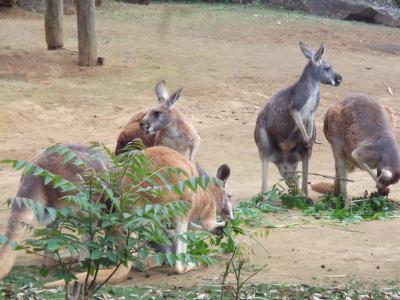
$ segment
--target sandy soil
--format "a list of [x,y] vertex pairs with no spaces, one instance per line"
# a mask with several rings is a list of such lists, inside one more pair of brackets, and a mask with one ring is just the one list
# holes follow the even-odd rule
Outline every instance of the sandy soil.
[[[298,41],[302,40],[317,48],[322,40],[327,44],[326,58],[345,79],[339,88],[323,86],[321,90],[321,104],[316,117],[319,144],[315,145],[309,171],[333,176],[333,161],[330,148],[322,132],[322,118],[328,108],[348,93],[362,91],[378,97],[382,103],[388,104],[398,113],[400,109],[398,98],[400,91],[399,45],[400,33],[399,29],[314,18],[262,8],[231,6],[153,4],[149,6],[138,6],[119,3],[108,3],[98,11],[97,19],[99,54],[105,58],[105,66],[91,69],[77,67],[76,16],[64,16],[65,50],[47,52],[44,37],[43,16],[7,10],[0,13],[0,158],[30,158],[41,149],[55,142],[83,143],[95,140],[102,141],[113,148],[119,131],[135,110],[155,104],[154,85],[159,79],[166,79],[171,90],[184,83],[184,95],[178,104],[190,117],[198,129],[202,139],[198,160],[211,172],[215,172],[219,164],[226,162],[232,167],[231,188],[237,199],[250,198],[260,190],[260,170],[258,154],[253,139],[253,130],[258,111],[269,96],[296,80],[306,62],[298,47]],[[397,264],[400,258],[397,247],[400,243],[399,219],[382,222],[368,222],[343,229],[319,224],[272,230],[269,238],[261,241],[268,252],[254,244],[254,251],[258,254],[250,260],[256,267],[268,262],[268,267],[256,277],[255,281],[303,282],[317,284],[344,284],[357,280],[368,284],[376,282],[382,285],[397,284],[400,276]],[[223,266],[217,266],[183,276],[167,276],[165,270],[152,271],[149,279],[134,272],[131,283],[151,284],[160,283],[189,286],[196,282],[218,278]],[[0,169],[0,184],[1,196],[4,200],[15,193],[20,175],[6,169]],[[357,195],[373,187],[373,183],[366,173],[356,172],[351,177],[356,182],[349,184],[350,194]],[[295,213],[268,216],[272,223],[287,224],[299,222],[301,216]],[[393,186],[391,197],[400,200],[400,186]],[[271,167],[271,184],[279,179],[276,169]],[[3,229],[9,212],[3,210],[0,222]],[[21,254],[20,263],[31,260]],[[387,92],[388,86],[394,90],[394,97]],[[318,194],[312,193],[314,199],[318,199]],[[312,181],[320,180],[311,176]]]

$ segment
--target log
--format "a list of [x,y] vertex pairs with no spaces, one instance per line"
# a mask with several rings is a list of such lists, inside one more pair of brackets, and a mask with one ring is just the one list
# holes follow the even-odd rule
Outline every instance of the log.
[[97,54],[97,41],[95,27],[95,0],[77,0],[77,12],[78,34],[79,63],[80,66],[90,66],[88,67],[96,66],[98,61]]
[[63,47],[63,30],[62,26],[63,20],[63,0],[46,0],[45,21],[45,32],[47,47],[48,45],[48,50],[52,50],[59,49]]

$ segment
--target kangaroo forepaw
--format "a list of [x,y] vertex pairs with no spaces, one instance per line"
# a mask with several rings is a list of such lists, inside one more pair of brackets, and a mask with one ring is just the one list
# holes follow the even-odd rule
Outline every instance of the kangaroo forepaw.
[[378,189],[378,193],[383,196],[388,196],[388,195],[390,191],[391,190],[387,187],[383,186],[379,186],[377,187]]
[[178,262],[177,261],[175,270],[177,274],[183,274],[191,271],[196,269],[196,265],[193,263],[188,263],[188,264],[184,266],[181,262]]

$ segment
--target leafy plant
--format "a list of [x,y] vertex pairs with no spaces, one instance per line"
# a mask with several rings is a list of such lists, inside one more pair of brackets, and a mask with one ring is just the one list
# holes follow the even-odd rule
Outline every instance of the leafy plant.
[[[283,212],[289,209],[297,208],[301,210],[304,215],[311,215],[320,218],[328,218],[345,223],[356,223],[367,220],[383,219],[392,216],[396,208],[393,204],[387,197],[381,196],[376,192],[369,194],[367,192],[362,196],[351,199],[349,207],[345,208],[343,198],[335,196],[332,194],[327,194],[321,197],[318,202],[314,205],[305,197],[298,193],[288,192],[280,185],[276,183],[270,191],[264,194],[259,194],[249,200],[241,201],[237,206],[236,213],[246,224],[258,227],[266,224],[264,213],[274,212],[277,213]],[[277,205],[280,201],[280,206]]]
[[[174,226],[173,219],[187,214],[189,206],[187,202],[179,201],[163,204],[152,204],[151,199],[162,196],[169,192],[174,192],[181,196],[186,188],[195,191],[199,188],[205,189],[210,184],[220,184],[217,178],[202,176],[177,182],[173,180],[179,175],[186,175],[182,170],[173,168],[154,169],[151,163],[141,151],[129,151],[116,157],[106,147],[96,144],[92,149],[99,155],[107,153],[112,165],[105,173],[98,173],[91,169],[70,149],[57,145],[47,150],[63,157],[63,162],[86,168],[88,171],[82,174],[82,182],[78,184],[73,183],[47,171],[32,163],[20,160],[8,160],[3,162],[11,164],[16,170],[23,170],[24,175],[40,176],[45,184],[66,193],[62,200],[68,205],[59,210],[44,207],[34,200],[18,198],[14,199],[19,205],[25,205],[33,209],[39,222],[50,217],[53,222],[50,227],[33,229],[33,238],[28,239],[16,248],[25,250],[29,253],[40,255],[43,250],[54,254],[53,260],[58,264],[55,268],[51,268],[52,275],[56,278],[65,280],[66,286],[66,299],[93,299],[94,295],[123,264],[126,268],[132,262],[136,268],[143,270],[145,260],[150,256],[155,255],[158,262],[172,265],[178,260],[184,263],[210,264],[214,261],[208,256],[216,251],[208,248],[212,246],[221,247],[222,252],[232,250],[233,234],[241,231],[234,222],[227,226],[225,236],[215,238],[208,236],[211,242],[204,244],[199,239],[199,235],[195,234],[173,237],[189,241],[189,253],[177,256],[173,253],[155,253],[149,242],[169,246],[173,245],[167,230]],[[76,289],[69,296],[68,284],[75,279],[75,274],[79,269],[87,272],[84,284]],[[63,253],[72,256],[82,252],[87,254],[87,258],[76,264],[63,260]],[[116,268],[104,282],[95,281],[101,268]],[[45,276],[51,271],[43,267],[41,274]],[[12,243],[2,236],[0,243]],[[85,240],[78,239],[78,235],[86,236]]]
[[246,200],[240,201],[237,205],[235,210],[237,217],[242,220],[246,224],[258,227],[263,223],[263,213],[276,212],[283,212],[288,210],[286,208],[277,206],[276,203],[279,199],[279,195],[281,194],[281,187],[277,185],[274,185],[271,190],[266,193],[257,195],[250,200]]
[[[226,291],[229,294],[230,298],[237,300],[242,299],[242,290],[245,284],[253,277],[261,271],[267,266],[266,264],[252,273],[244,279],[242,277],[242,272],[245,265],[248,261],[248,259],[238,255],[239,248],[236,248],[232,254],[230,260],[226,264],[225,270],[222,279],[220,299],[223,300]],[[227,278],[230,273],[234,274],[235,281],[233,286],[229,286],[227,283]],[[244,299],[247,299],[246,295]]]
[[332,194],[324,195],[314,206],[310,206],[302,211],[307,215],[312,215],[318,217],[327,217],[338,220],[344,223],[357,223],[366,220],[372,220],[383,219],[392,216],[394,211],[396,208],[390,200],[386,197],[382,196],[375,192],[368,194],[366,191],[363,196],[353,198],[350,202],[349,207],[344,208],[344,202],[342,197],[337,197]]

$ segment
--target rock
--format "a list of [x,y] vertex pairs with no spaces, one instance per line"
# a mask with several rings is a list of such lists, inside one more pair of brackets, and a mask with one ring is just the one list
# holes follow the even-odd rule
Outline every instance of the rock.
[[[34,12],[43,12],[45,9],[45,4],[46,0],[17,0],[17,5],[26,10]],[[75,14],[76,12],[76,0],[63,0],[64,8],[64,13],[67,14]],[[96,0],[96,6],[101,6],[103,0]],[[0,0],[0,1],[4,1],[5,0]]]
[[0,0],[0,5],[3,6],[14,6],[17,0]]
[[395,0],[323,0],[325,1],[317,0],[265,0],[266,3],[292,9],[301,10],[311,14],[327,17],[337,18],[343,20],[362,21],[370,23],[388,25],[386,26],[400,27],[400,10]]

